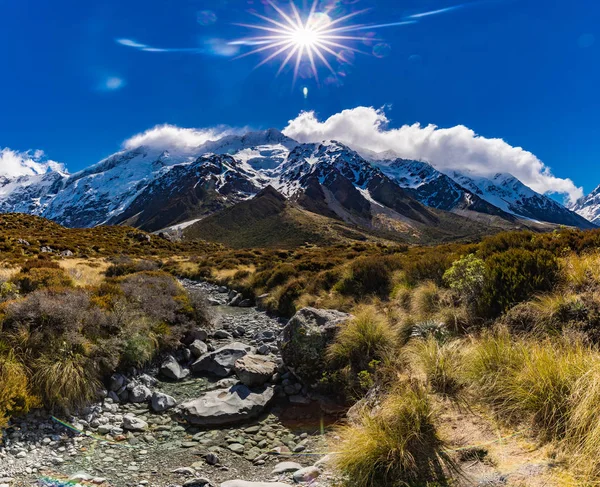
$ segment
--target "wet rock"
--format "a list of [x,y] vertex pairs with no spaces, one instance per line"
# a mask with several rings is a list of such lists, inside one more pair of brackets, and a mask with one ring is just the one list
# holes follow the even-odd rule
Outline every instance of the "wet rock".
[[194,342],[195,340],[199,340],[205,342],[208,338],[208,332],[200,327],[195,329],[187,332],[181,342],[188,346]]
[[256,417],[270,404],[274,397],[274,390],[271,386],[252,391],[247,386],[240,384],[227,389],[222,389],[211,391],[199,398],[182,404],[180,408],[182,418],[192,424],[201,426],[212,425],[224,425],[236,423]]
[[238,342],[234,342],[215,351],[204,355],[191,365],[194,373],[209,373],[221,377],[227,377],[232,373],[235,362],[248,353],[254,353],[254,348],[248,345]]
[[234,367],[235,373],[242,383],[249,387],[254,387],[261,386],[270,380],[277,370],[277,365],[272,361],[265,357],[260,355],[248,354],[236,361]]
[[173,397],[163,393],[158,392],[154,392],[151,399],[151,406],[153,411],[158,412],[163,412],[176,406],[177,402]]
[[228,332],[225,330],[218,330],[213,333],[213,338],[218,339],[228,339],[232,338],[232,335]]
[[241,308],[250,308],[253,306],[253,302],[251,300],[247,299],[240,301],[238,305]]
[[279,344],[283,361],[294,373],[297,377],[306,382],[311,383],[321,377],[325,366],[324,360],[327,347],[331,344],[340,325],[353,317],[349,314],[334,310],[325,310],[308,307],[300,310],[292,317],[284,329]]

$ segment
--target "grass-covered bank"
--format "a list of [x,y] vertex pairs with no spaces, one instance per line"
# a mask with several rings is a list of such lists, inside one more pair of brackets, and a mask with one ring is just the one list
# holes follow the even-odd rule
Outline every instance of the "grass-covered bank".
[[188,293],[172,275],[158,270],[158,263],[118,259],[117,263],[74,260],[54,260],[47,256],[40,256],[5,274],[0,290],[0,427],[11,416],[41,405],[51,409],[69,409],[86,404],[96,398],[104,380],[116,370],[127,370],[133,367],[142,367],[162,352],[177,347],[181,336],[192,327],[208,325],[206,309],[200,297]]

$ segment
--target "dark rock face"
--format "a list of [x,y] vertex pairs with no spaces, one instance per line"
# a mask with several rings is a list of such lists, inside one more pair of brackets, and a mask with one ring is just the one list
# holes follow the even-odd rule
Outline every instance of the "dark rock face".
[[333,341],[340,325],[351,319],[353,315],[334,310],[325,310],[307,307],[300,310],[292,317],[284,329],[279,345],[284,363],[291,369],[298,378],[307,383],[311,383],[321,376],[325,367],[324,358],[327,348]]

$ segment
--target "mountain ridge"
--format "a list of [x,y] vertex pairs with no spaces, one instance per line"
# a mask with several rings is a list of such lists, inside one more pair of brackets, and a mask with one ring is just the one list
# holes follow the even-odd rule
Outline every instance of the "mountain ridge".
[[[383,227],[408,226],[418,233],[425,226],[442,228],[450,221],[458,220],[462,224],[506,229],[563,224],[583,228],[594,228],[593,224],[546,196],[538,194],[510,175],[504,174],[486,178],[455,172],[442,172],[426,162],[393,158],[394,153],[369,154],[334,141],[300,144],[274,128],[242,134],[232,134],[192,147],[174,147],[146,145],[120,151],[75,174],[50,169],[45,174],[12,178],[0,178],[0,212],[19,211],[45,217],[70,227],[89,227],[105,224],[127,224],[154,232],[188,221],[202,219],[253,197],[269,185],[296,204],[314,213],[371,231],[380,231]],[[390,158],[373,160],[373,156]]]

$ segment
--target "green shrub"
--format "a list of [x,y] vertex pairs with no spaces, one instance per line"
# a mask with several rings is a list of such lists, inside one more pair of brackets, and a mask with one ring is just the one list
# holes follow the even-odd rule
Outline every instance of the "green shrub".
[[436,250],[429,250],[425,255],[410,258],[406,263],[403,270],[407,283],[412,286],[416,285],[424,281],[432,281],[439,286],[443,285],[443,277],[445,273],[451,266],[454,259],[454,255]]
[[121,365],[126,367],[131,366],[140,367],[150,362],[153,358],[158,348],[158,343],[156,337],[150,333],[143,334],[137,333],[131,336],[127,337],[126,336],[121,358]]
[[363,299],[368,296],[378,296],[384,298],[388,297],[392,289],[392,274],[393,270],[381,256],[376,257],[361,257],[354,260],[350,265],[346,276],[342,278],[334,288],[342,294],[351,296]]
[[284,284],[296,275],[296,269],[291,265],[287,264],[283,264],[275,268],[275,269],[268,279],[265,284],[267,289],[272,289],[276,287]]
[[557,258],[545,250],[538,250],[532,251],[520,249],[511,249],[503,253],[495,254],[486,261],[486,279],[480,302],[482,312],[490,316],[496,316],[513,306],[529,298],[539,292],[550,291],[557,282],[559,277],[559,266]]
[[485,262],[471,254],[454,262],[450,268],[444,274],[443,279],[445,284],[451,289],[457,292],[465,304],[473,304],[477,302],[481,294],[485,281]]

